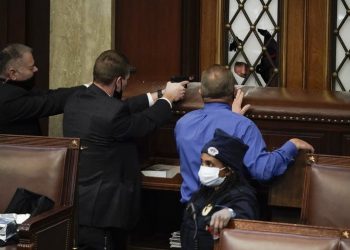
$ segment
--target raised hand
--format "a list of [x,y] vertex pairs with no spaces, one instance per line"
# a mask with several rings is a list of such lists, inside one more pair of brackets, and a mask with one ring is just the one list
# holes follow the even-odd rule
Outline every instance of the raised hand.
[[244,96],[244,92],[240,89],[238,89],[234,101],[233,99],[232,108],[232,112],[238,113],[243,115],[250,109],[251,105],[250,104],[246,104],[242,109],[242,104]]

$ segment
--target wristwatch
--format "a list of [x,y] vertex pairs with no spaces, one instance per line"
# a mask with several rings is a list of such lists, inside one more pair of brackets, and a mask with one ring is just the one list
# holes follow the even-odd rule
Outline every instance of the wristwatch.
[[236,216],[236,214],[233,209],[229,208],[228,209],[231,214],[231,218],[235,218]]
[[160,90],[157,90],[157,97],[160,98],[163,96],[162,89],[158,89]]

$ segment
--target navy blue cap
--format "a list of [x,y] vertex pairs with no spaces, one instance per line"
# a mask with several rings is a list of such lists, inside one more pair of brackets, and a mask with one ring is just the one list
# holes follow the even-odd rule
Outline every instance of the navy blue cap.
[[216,129],[214,135],[213,139],[206,143],[202,149],[201,153],[206,153],[220,160],[223,164],[228,166],[236,171],[242,171],[243,163],[243,159],[247,150],[248,150],[249,146],[245,144],[241,139],[230,135],[220,129]]

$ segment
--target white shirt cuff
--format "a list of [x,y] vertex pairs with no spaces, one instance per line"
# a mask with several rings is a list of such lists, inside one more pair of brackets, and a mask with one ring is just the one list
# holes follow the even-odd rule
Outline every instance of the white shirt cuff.
[[170,101],[166,98],[164,97],[162,97],[157,100],[162,99],[166,100],[169,104],[172,109],[172,105],[171,101]]
[[147,96],[149,104],[149,107],[151,107],[154,103],[153,99],[150,93],[148,91]]
[[93,83],[91,82],[89,83],[82,84],[86,87],[87,88]]

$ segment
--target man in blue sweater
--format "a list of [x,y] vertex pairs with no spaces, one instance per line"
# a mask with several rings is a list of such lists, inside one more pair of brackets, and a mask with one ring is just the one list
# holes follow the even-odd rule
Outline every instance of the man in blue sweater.
[[309,144],[301,139],[295,138],[289,140],[281,147],[271,152],[267,152],[266,145],[260,132],[255,123],[238,112],[232,112],[232,108],[234,88],[234,78],[231,71],[220,65],[213,65],[202,73],[200,93],[204,102],[204,107],[200,109],[190,112],[182,117],[177,123],[175,129],[175,134],[178,152],[180,156],[180,168],[183,181],[181,188],[181,202],[186,203],[190,200],[192,193],[199,189],[200,182],[198,176],[201,148],[212,138],[217,127],[230,135],[237,137],[243,141],[249,148],[244,158],[243,162],[248,171],[253,179],[266,181],[282,174],[287,170],[287,166],[292,162],[300,149],[308,150],[313,152],[314,148]]

